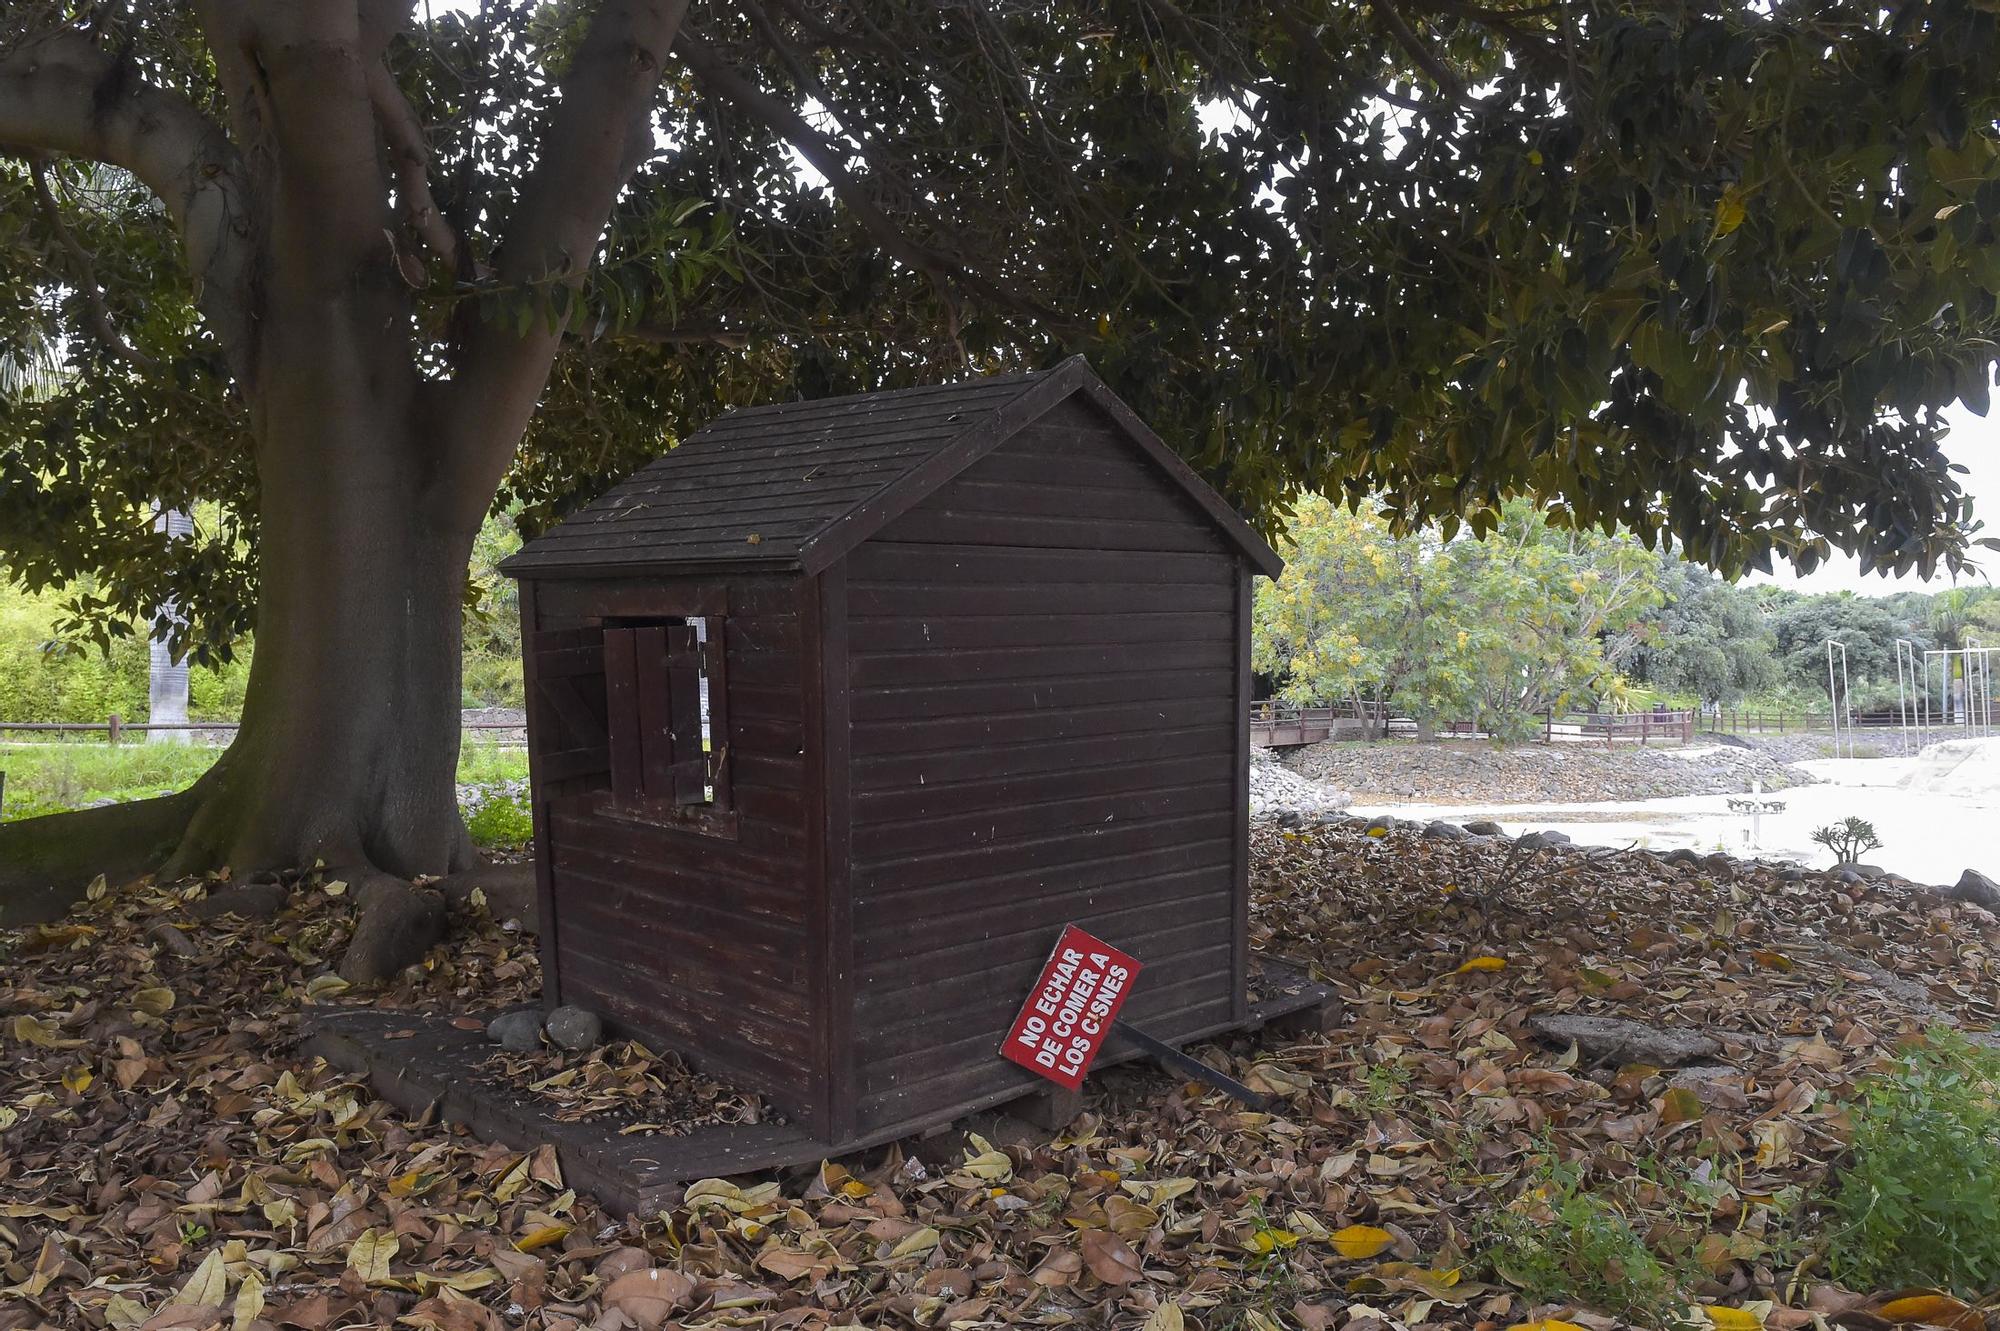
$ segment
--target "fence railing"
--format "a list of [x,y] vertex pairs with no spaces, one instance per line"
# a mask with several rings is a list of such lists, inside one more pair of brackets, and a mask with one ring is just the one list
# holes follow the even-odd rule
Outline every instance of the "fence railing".
[[[126,737],[154,732],[219,732],[232,734],[241,727],[238,722],[204,721],[176,723],[127,722],[114,713],[105,722],[0,722],[0,740],[10,733],[65,735],[105,735],[111,745],[117,745]],[[466,721],[460,727],[465,731],[523,731],[525,723],[505,721]]]
[[[1608,745],[1627,741],[1645,745],[1657,742],[1690,742],[1698,726],[1698,714],[1692,711],[1653,711],[1625,713],[1541,713],[1541,738],[1546,742],[1602,741]],[[1345,732],[1353,733],[1364,723],[1379,724],[1377,716],[1363,716],[1363,709],[1351,703],[1298,706],[1265,700],[1252,704],[1250,722],[1253,745],[1279,747],[1318,742]],[[1435,724],[1432,732],[1439,738],[1480,737],[1487,732],[1474,720],[1457,720]],[[1415,731],[1416,723],[1391,711],[1387,724],[1392,733]]]

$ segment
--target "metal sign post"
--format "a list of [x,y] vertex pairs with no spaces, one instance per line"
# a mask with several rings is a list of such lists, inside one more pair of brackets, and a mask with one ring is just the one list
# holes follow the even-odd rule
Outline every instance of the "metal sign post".
[[1188,1054],[1117,1017],[1143,964],[1071,923],[1064,930],[1000,1049],[1001,1056],[1071,1091],[1077,1090],[1113,1032],[1168,1070],[1208,1084],[1257,1110],[1268,1107],[1269,1099]]

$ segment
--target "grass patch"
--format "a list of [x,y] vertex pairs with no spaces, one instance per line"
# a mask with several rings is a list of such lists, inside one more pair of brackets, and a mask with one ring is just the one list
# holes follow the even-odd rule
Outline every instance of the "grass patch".
[[[222,753],[221,748],[199,745],[131,743],[114,747],[106,743],[68,741],[0,744],[0,772],[5,774],[4,802],[0,802],[0,822],[89,807],[100,802],[125,802],[183,790],[208,770]],[[462,748],[457,779],[461,785],[494,786],[527,779],[526,749],[469,741]]]
[[1581,1165],[1541,1157],[1515,1202],[1483,1219],[1476,1230],[1482,1255],[1498,1277],[1518,1288],[1533,1303],[1567,1303],[1618,1316],[1641,1326],[1667,1327],[1683,1324],[1702,1276],[1690,1240],[1703,1229],[1712,1200],[1679,1170],[1654,1160],[1645,1161],[1634,1178],[1589,1187]]
[[1974,1045],[1952,1032],[1938,1030],[1883,1073],[1865,1080],[1860,1098],[1850,1107],[1853,1120],[1852,1154],[1831,1196],[1828,1259],[1836,1277],[1859,1289],[1932,1284],[1971,1297],[2000,1285],[2000,1053]]
[[128,744],[114,747],[104,743],[53,742],[0,745],[0,773],[5,773],[4,806],[0,806],[0,818],[9,821],[85,807],[102,802],[125,802],[168,794],[185,788],[208,770],[222,750],[206,746],[171,744]]

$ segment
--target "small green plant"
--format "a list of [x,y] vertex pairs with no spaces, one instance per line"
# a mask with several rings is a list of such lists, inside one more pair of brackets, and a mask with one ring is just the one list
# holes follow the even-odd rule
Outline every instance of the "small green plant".
[[533,835],[532,817],[524,799],[496,793],[479,804],[467,817],[468,830],[475,844],[485,849],[518,849],[529,843]]
[[1822,826],[1811,833],[1811,840],[1823,846],[1836,855],[1838,864],[1844,865],[1857,863],[1862,855],[1883,845],[1872,823],[1859,817],[1850,815],[1838,823]]
[[1401,1063],[1382,1062],[1370,1066],[1364,1075],[1362,1099],[1365,1107],[1372,1112],[1390,1110],[1400,1101],[1414,1074],[1410,1067]]
[[1836,1276],[1856,1289],[1931,1284],[1972,1296],[2000,1285],[2000,1052],[1974,1045],[1952,1032],[1938,1030],[1884,1073],[1866,1079],[1851,1112],[1854,1123],[1850,1157],[1832,1194],[1828,1259]]
[[1584,1185],[1580,1169],[1545,1157],[1519,1202],[1483,1221],[1479,1234],[1485,1257],[1497,1275],[1517,1287],[1533,1302],[1573,1302],[1647,1326],[1677,1325],[1688,1304],[1689,1273],[1655,1254],[1617,1201]]

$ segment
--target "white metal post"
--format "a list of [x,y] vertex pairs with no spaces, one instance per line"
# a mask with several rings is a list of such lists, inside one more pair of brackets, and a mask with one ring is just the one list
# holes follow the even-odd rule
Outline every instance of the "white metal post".
[[[1833,728],[1834,756],[1840,758],[1843,729],[1847,732],[1848,757],[1854,756],[1850,722],[1844,726],[1843,712],[1848,683],[1847,652],[1844,643],[1830,637],[1826,642],[1829,689]],[[1838,649],[1840,665],[1836,686],[1835,650]]]

